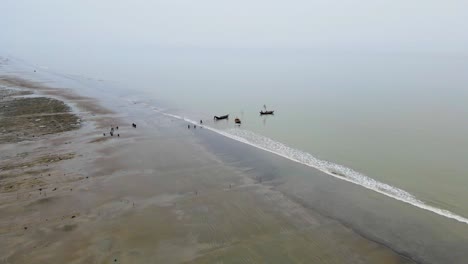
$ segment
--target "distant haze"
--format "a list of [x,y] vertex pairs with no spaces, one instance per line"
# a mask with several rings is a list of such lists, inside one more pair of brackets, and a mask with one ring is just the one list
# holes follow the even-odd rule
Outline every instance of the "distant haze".
[[242,0],[230,1],[208,0],[171,0],[165,1],[135,0],[1,0],[0,34],[0,52],[23,56],[40,53],[42,48],[49,51],[54,50],[61,55],[81,49],[104,50],[115,48],[138,48],[142,46],[173,48],[181,47],[202,48],[246,48],[331,50],[357,53],[364,52],[428,52],[468,54],[468,1],[460,0],[441,1],[437,0],[320,0],[316,1],[296,0],[289,1],[267,0]]

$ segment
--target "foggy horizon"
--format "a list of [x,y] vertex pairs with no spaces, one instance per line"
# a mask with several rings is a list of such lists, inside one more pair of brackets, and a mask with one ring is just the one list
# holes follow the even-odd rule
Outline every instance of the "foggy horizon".
[[4,13],[0,19],[2,30],[2,40],[0,44],[1,51],[20,56],[31,53],[31,49],[54,49],[58,51],[69,52],[80,49],[100,50],[125,47],[132,48],[144,47],[214,49],[244,49],[297,50],[363,53],[369,52],[386,53],[445,53],[468,54],[468,18],[465,14],[468,9],[468,2],[408,1],[302,1],[286,2],[261,0],[253,2],[241,1],[230,3],[207,0],[194,2],[186,1],[90,1],[59,1],[55,0],[35,1],[4,0],[2,4]]

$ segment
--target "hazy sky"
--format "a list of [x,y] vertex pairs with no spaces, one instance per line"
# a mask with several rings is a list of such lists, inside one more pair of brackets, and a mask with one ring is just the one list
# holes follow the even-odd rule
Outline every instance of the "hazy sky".
[[416,51],[435,52],[468,53],[468,1],[464,0],[291,0],[241,0],[231,1],[209,0],[169,0],[165,1],[151,0],[0,0],[1,15],[0,20],[0,50],[16,53],[43,48],[60,48],[126,46],[132,47],[149,46],[180,47],[256,48],[291,48],[324,49],[362,52],[367,51],[412,52]]

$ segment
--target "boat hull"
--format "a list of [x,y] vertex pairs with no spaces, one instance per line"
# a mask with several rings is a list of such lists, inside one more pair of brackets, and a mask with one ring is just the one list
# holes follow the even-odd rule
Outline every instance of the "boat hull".
[[214,116],[214,120],[219,120],[228,119],[229,117],[229,115],[225,115],[223,116]]

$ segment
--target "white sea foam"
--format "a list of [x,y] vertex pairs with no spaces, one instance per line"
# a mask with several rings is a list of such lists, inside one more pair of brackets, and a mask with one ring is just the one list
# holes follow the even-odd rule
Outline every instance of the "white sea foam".
[[[205,125],[204,127],[209,130],[229,138],[285,158],[290,160],[319,170],[329,175],[342,180],[359,185],[363,187],[400,201],[434,213],[447,218],[453,219],[462,223],[468,224],[468,219],[464,217],[447,210],[428,205],[423,202],[410,193],[399,188],[383,183],[347,167],[327,161],[321,160],[306,152],[292,148],[282,143],[247,130],[239,129],[220,130]],[[163,112],[153,108],[153,110],[167,116],[195,124],[199,124],[195,121],[178,115]]]

